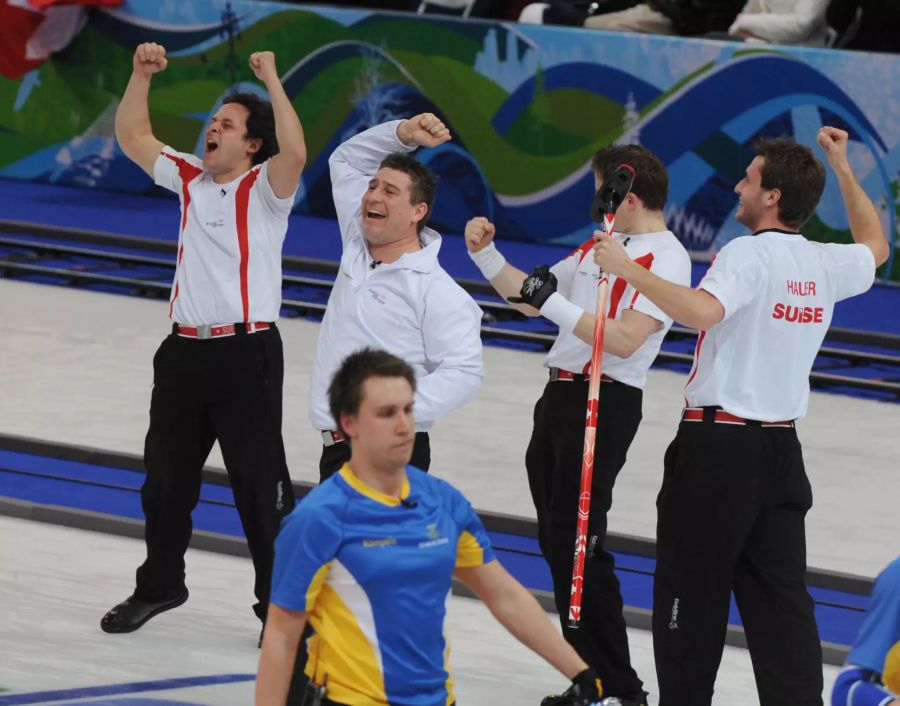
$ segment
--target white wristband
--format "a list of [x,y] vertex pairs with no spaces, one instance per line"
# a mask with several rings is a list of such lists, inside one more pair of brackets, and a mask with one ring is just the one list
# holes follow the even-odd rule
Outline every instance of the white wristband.
[[477,252],[468,251],[470,257],[486,279],[490,280],[497,276],[503,268],[506,263],[506,259],[498,250],[492,241],[488,246]]
[[557,292],[553,292],[539,310],[541,315],[558,325],[561,331],[573,332],[585,311],[573,303]]

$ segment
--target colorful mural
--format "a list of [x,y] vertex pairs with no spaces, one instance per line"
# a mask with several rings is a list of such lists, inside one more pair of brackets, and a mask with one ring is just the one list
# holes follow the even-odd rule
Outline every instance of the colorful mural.
[[[757,136],[790,135],[811,145],[821,124],[841,125],[852,134],[851,157],[866,189],[880,207],[886,231],[895,239],[900,208],[900,56],[790,48],[752,49],[739,44],[546,27],[237,0],[188,4],[173,0],[129,0],[118,9],[94,9],[85,28],[67,49],[18,79],[0,79],[0,176],[137,192],[153,189],[148,179],[119,152],[113,133],[113,115],[129,74],[134,45],[151,39],[167,46],[170,67],[154,79],[150,108],[157,137],[182,150],[199,151],[206,119],[230,87],[260,91],[245,62],[252,50],[273,49],[287,90],[303,120],[311,155],[295,210],[318,216],[333,216],[326,159],[339,142],[373,124],[427,110],[439,113],[455,135],[453,142],[418,153],[441,177],[434,221],[440,229],[459,232],[473,214],[492,217],[502,237],[565,244],[580,243],[592,229],[587,209],[594,189],[588,162],[599,145],[637,141],[658,153],[670,170],[671,186],[667,217],[671,228],[699,258],[707,257],[744,229],[732,219],[737,200],[732,190],[752,156],[751,143]],[[821,207],[804,232],[820,241],[850,240],[836,181],[830,176]],[[883,270],[889,279],[900,280],[900,268],[893,258]]]

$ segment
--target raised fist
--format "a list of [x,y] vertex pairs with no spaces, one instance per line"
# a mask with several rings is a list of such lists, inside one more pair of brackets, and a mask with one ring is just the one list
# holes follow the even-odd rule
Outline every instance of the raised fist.
[[401,123],[397,129],[397,136],[404,144],[425,147],[434,147],[451,139],[450,131],[438,117],[431,113],[422,113]]
[[136,50],[133,59],[133,68],[135,72],[150,76],[163,70],[167,67],[166,50],[162,45],[151,42],[139,44]]
[[262,51],[260,52],[255,52],[250,56],[249,61],[250,66],[254,73],[256,78],[264,82],[268,79],[277,78],[278,76],[275,61],[275,56],[273,52],[269,51]]
[[823,126],[819,131],[817,135],[817,142],[825,151],[829,163],[834,169],[847,163],[847,151],[849,136],[846,131],[833,127],[827,126]]
[[486,217],[476,217],[468,221],[465,228],[465,240],[467,248],[470,252],[475,253],[480,251],[489,245],[493,240],[496,230],[494,225]]

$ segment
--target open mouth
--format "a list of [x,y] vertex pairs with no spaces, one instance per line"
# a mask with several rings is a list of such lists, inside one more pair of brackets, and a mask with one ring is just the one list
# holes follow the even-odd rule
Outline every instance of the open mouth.
[[382,220],[386,218],[386,214],[370,209],[366,211],[366,218],[373,220]]
[[206,151],[209,153],[216,151],[218,147],[218,143],[212,140],[207,140],[206,145]]

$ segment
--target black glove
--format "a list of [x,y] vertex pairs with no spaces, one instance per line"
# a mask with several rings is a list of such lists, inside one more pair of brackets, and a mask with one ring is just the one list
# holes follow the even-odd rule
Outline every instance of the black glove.
[[595,222],[602,223],[604,215],[615,213],[630,191],[635,177],[634,169],[629,165],[623,164],[617,167],[610,175],[606,175],[600,188],[596,193],[591,205],[591,217]]
[[[561,695],[544,697],[540,706],[592,706],[604,703],[601,699],[602,695],[602,688],[599,677],[593,669],[587,668],[573,678],[571,686]],[[611,700],[607,703],[614,704],[618,700]]]
[[524,281],[518,297],[509,297],[508,301],[515,303],[524,303],[539,309],[553,293],[557,291],[558,282],[555,276],[545,264],[536,268]]

